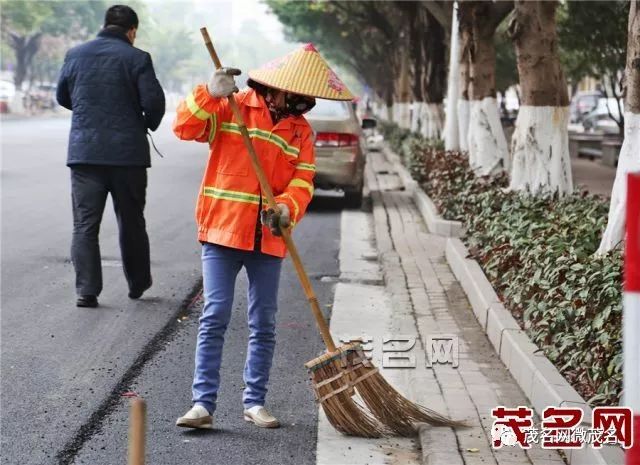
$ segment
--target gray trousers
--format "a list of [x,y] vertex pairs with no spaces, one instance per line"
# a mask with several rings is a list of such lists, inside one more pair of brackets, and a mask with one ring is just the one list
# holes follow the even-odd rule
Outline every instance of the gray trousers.
[[73,230],[71,256],[76,275],[76,291],[78,295],[99,295],[102,289],[102,272],[99,242],[99,231],[108,193],[111,194],[119,229],[119,240],[124,273],[130,290],[145,290],[151,286],[149,244],[144,216],[144,210],[146,198],[147,174],[145,167],[123,167],[88,165],[71,165],[72,204],[73,210]]

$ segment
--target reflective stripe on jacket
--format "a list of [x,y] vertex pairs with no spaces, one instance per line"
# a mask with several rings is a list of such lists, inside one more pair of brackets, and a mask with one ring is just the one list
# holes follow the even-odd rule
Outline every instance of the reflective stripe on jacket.
[[[212,98],[208,93],[205,85],[199,85],[179,104],[173,129],[178,138],[208,143],[211,148],[197,203],[196,212],[198,240],[244,250],[253,250],[255,238],[261,192],[257,177],[254,172],[238,126],[226,99]],[[278,203],[286,203],[291,213],[292,224],[298,223],[304,214],[313,194],[313,178],[315,174],[315,159],[312,131],[304,117],[288,117],[273,125],[269,112],[263,99],[252,89],[234,94],[254,146]],[[285,245],[281,238],[273,236],[267,227],[262,226],[262,235],[260,249],[263,253],[281,257],[285,257]],[[266,199],[262,199],[262,207],[267,208]]]

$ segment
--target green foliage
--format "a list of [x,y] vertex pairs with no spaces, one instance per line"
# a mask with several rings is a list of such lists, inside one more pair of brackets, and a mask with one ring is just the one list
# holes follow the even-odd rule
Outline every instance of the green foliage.
[[54,36],[65,35],[76,38],[84,38],[96,32],[101,25],[107,5],[105,1],[86,1],[74,0],[66,1],[60,0],[56,1],[32,0],[0,0],[0,6],[2,13],[2,25],[4,32],[9,32],[19,35],[27,36],[38,32]]
[[[51,39],[64,37],[70,41],[86,39],[98,30],[104,16],[106,4],[103,0],[89,1],[54,1],[0,0],[0,14],[3,48],[11,48],[11,55],[3,54],[1,65],[5,66],[11,61],[15,71],[14,79],[16,85],[20,86],[31,70],[33,59],[37,56],[42,62],[36,71],[42,77],[46,76],[50,79],[51,70],[61,65],[62,49],[40,53],[43,38]],[[48,46],[67,45],[64,41],[50,41]]]
[[629,2],[625,0],[597,1],[582,2],[574,1],[562,2],[558,10],[558,31],[560,51],[560,57],[568,76],[573,83],[577,83],[582,77],[589,75],[602,79],[606,77],[615,77],[618,72],[624,68],[626,59],[627,29]]
[[422,170],[411,170],[446,219],[464,221],[466,228],[466,242],[472,254],[478,261],[506,307],[510,310],[530,337],[580,393],[594,405],[610,405],[618,402],[621,394],[622,369],[621,346],[621,252],[617,250],[603,257],[594,257],[605,225],[609,205],[599,197],[578,193],[560,198],[556,196],[532,196],[503,190],[508,184],[506,175],[477,178],[470,169],[466,155],[433,148],[426,142],[414,141],[410,135],[399,136],[400,132],[391,125],[381,125],[395,151],[403,146],[415,152],[410,160],[422,160]]
[[436,139],[425,139],[416,133],[412,133],[409,129],[402,129],[395,124],[385,121],[378,121],[379,130],[382,134],[392,150],[401,156],[403,162],[407,167],[414,179],[419,180],[424,179],[425,175],[425,168],[424,155],[428,149],[444,150],[444,141]]
[[352,71],[361,80],[373,88],[382,96],[392,94],[394,79],[399,75],[398,56],[397,50],[404,46],[403,39],[407,19],[399,5],[404,2],[387,2],[365,1],[352,2],[336,1],[311,2],[283,0],[266,0],[267,4],[285,27],[285,32],[289,38],[298,41],[315,43],[326,57]]

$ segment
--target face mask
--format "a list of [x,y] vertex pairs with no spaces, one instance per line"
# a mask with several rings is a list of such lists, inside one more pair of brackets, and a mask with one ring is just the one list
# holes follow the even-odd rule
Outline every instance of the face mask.
[[287,93],[285,96],[285,108],[277,108],[274,97],[268,92],[265,98],[269,111],[275,115],[279,119],[291,116],[299,116],[307,112],[313,108],[316,103],[314,97],[308,97],[296,94],[291,94]]
[[296,94],[286,94],[285,103],[286,111],[290,114],[294,116],[299,116],[307,112],[313,108],[316,104],[315,98],[311,97],[304,96]]
[[264,96],[267,107],[270,112],[275,118],[275,120],[279,120],[287,116],[285,109],[279,109],[275,103],[275,99],[270,91]]

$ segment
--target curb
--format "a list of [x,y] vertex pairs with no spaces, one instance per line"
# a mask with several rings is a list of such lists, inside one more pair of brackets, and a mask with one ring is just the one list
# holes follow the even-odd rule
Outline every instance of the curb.
[[[471,304],[473,311],[500,358],[530,401],[535,411],[540,415],[546,406],[570,407],[578,407],[583,410],[585,418],[590,418],[592,410],[585,401],[565,379],[556,368],[520,328],[513,316],[500,302],[491,285],[476,261],[468,258],[469,254],[465,245],[457,238],[448,238],[446,248],[446,258],[454,274],[463,288]],[[569,465],[624,465],[624,451],[618,447],[605,447],[601,449],[586,447],[581,449],[565,450]],[[591,420],[585,420],[582,425],[589,425]]]
[[419,189],[418,183],[414,180],[409,172],[401,162],[399,156],[390,149],[386,143],[383,143],[382,153],[383,153],[388,162],[392,164],[394,170],[397,174],[405,187],[405,191],[413,194],[417,190]]
[[384,143],[382,152],[390,163],[393,165],[394,170],[398,175],[405,187],[405,190],[411,193],[414,201],[424,220],[429,230],[435,234],[445,237],[461,237],[464,232],[464,225],[459,221],[447,220],[439,216],[436,208],[432,201],[413,178],[409,172],[400,161],[400,157],[389,149],[388,144]]
[[[455,277],[460,283],[469,301],[474,313],[500,358],[525,394],[535,411],[540,415],[546,406],[577,407],[582,409],[587,420],[583,421],[583,425],[589,425],[592,410],[587,403],[565,379],[556,368],[529,338],[510,313],[502,304],[491,284],[477,262],[469,257],[469,251],[459,238],[447,234],[446,252],[446,257]],[[606,446],[601,449],[587,448],[563,450],[570,465],[624,465],[624,451],[616,446]],[[434,441],[428,428],[421,427],[419,431],[423,454],[423,465],[434,463],[441,450],[433,449]],[[445,221],[432,210],[429,216],[420,208],[423,219],[432,233],[439,234],[432,226],[439,221]],[[420,187],[415,185],[413,194],[414,202],[418,190],[428,201],[433,208],[433,203]],[[396,154],[387,158],[399,172],[405,167],[395,167],[400,162]],[[390,154],[390,150],[385,146],[385,155]],[[463,232],[461,223],[458,232]]]

